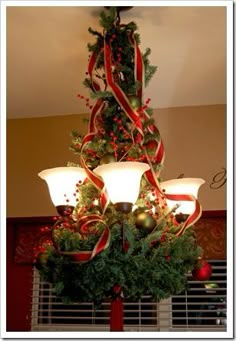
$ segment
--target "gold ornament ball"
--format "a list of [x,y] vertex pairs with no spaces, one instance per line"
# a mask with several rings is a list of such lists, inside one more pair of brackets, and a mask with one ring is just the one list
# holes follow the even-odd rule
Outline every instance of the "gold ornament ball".
[[100,160],[100,165],[108,164],[114,162],[116,162],[116,160],[113,154],[109,154],[110,153],[103,155],[103,156]]
[[129,97],[129,101],[131,105],[134,110],[138,110],[141,106],[141,99],[139,97],[132,95],[134,96],[129,96],[128,99]]
[[156,224],[156,220],[153,217],[153,216],[145,212],[141,212],[143,213],[138,214],[136,220],[136,227],[141,229],[145,229],[146,230],[151,231],[155,228]]

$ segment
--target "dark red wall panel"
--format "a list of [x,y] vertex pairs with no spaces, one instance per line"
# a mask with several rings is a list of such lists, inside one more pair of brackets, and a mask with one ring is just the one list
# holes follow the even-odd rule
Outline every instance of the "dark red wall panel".
[[31,327],[30,326],[31,294],[32,286],[32,265],[21,264],[17,264],[14,259],[15,253],[15,243],[16,229],[14,224],[7,224],[7,278],[6,276],[7,301],[6,318],[7,322],[6,331],[29,331]]

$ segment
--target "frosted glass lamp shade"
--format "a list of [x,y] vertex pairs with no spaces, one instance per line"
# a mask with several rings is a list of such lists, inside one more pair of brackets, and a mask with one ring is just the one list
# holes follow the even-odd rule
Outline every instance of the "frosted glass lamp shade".
[[[200,186],[206,182],[203,179],[199,178],[183,178],[179,179],[175,179],[167,181],[161,183],[161,188],[165,190],[167,194],[185,194],[192,195],[197,199]],[[169,210],[173,209],[176,204],[180,204],[180,207],[176,209],[175,213],[178,214],[180,213],[184,214],[189,215],[193,213],[195,209],[195,203],[191,201],[176,201],[167,199],[167,203]]]
[[113,204],[122,203],[129,203],[133,204],[136,202],[139,195],[140,183],[142,175],[151,168],[145,163],[126,161],[128,162],[114,162],[107,164],[99,166],[93,171],[102,177],[110,199]]
[[76,189],[76,184],[79,182],[83,182],[86,177],[86,173],[84,169],[79,167],[57,167],[55,168],[48,169],[41,171],[38,175],[39,177],[46,181],[49,189],[51,199],[55,207],[64,205],[67,205],[75,207],[76,205],[76,195],[75,197]]

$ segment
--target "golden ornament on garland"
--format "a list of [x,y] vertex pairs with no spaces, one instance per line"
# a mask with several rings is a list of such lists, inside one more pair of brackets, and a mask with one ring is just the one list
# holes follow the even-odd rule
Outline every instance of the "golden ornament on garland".
[[108,154],[104,154],[100,160],[100,165],[108,164],[114,162],[116,162],[116,159],[114,155],[109,153]]
[[143,213],[139,213],[136,218],[136,226],[139,230],[140,229],[146,230],[150,232],[154,229],[156,225],[156,221],[153,216],[146,212],[141,212]]
[[130,96],[128,96],[129,101],[131,105],[134,110],[138,110],[141,106],[141,99],[138,97],[134,95]]

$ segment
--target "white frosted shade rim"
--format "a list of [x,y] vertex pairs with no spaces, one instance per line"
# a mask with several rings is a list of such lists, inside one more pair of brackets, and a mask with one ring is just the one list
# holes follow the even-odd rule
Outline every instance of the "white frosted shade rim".
[[44,180],[46,180],[48,176],[54,175],[73,174],[77,175],[78,176],[80,175],[83,180],[85,179],[86,175],[86,173],[84,169],[80,167],[54,167],[56,168],[52,168],[46,169],[37,174],[39,175],[38,176]]
[[125,161],[121,162],[112,162],[108,164],[101,165],[94,169],[94,172],[99,175],[102,176],[104,173],[115,169],[115,170],[119,171],[120,170],[126,170],[135,169],[139,170],[143,173],[150,169],[150,167],[148,164],[139,162],[131,161]]
[[181,178],[177,179],[173,179],[162,182],[161,185],[162,189],[166,189],[167,188],[172,191],[173,191],[173,195],[175,192],[177,187],[182,186],[186,188],[186,186],[191,185],[195,185],[199,187],[206,182],[205,181],[205,180],[201,178]]

